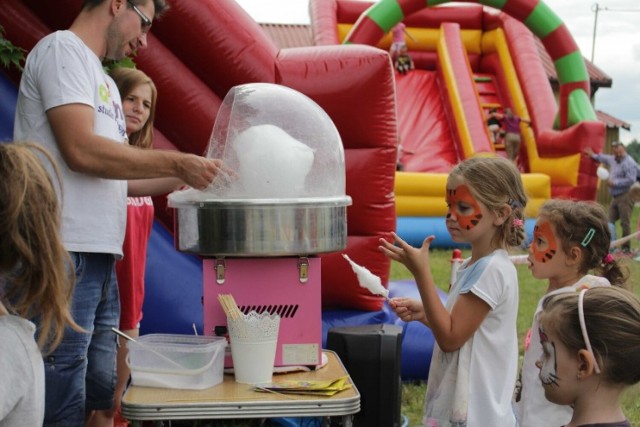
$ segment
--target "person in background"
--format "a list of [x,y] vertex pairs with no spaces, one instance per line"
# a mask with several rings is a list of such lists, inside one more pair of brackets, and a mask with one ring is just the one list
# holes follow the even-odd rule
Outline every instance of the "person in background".
[[488,117],[486,122],[492,142],[492,143],[497,144],[499,143],[500,133],[502,126],[501,116],[498,112],[496,108],[491,108],[489,111]]
[[[120,301],[120,330],[134,339],[138,337],[142,313],[147,247],[154,219],[154,209],[151,197],[172,191],[183,185],[182,181],[176,178],[157,178],[142,180],[131,180],[128,188],[137,194],[147,193],[149,196],[127,197],[127,218],[126,231],[123,247],[123,258],[116,262],[116,271]],[[119,67],[109,72],[116,84],[121,95],[129,144],[144,149],[152,149],[154,120],[157,96],[157,90],[152,80],[142,71],[136,69]],[[130,371],[126,363],[127,349],[125,339],[118,337],[117,379],[113,409],[93,416],[102,416],[113,418],[115,427],[128,425],[127,421],[121,417],[121,400],[130,376]]]
[[[72,318],[69,307],[74,282],[71,267],[71,260],[62,243],[59,232],[60,212],[55,188],[52,179],[42,165],[38,155],[54,163],[49,153],[39,145],[25,142],[0,143],[0,245],[0,427],[41,426],[44,416],[45,386],[43,356],[55,350],[63,337],[65,326],[81,331]],[[37,344],[33,337],[37,327],[30,321],[38,317],[40,327]]]
[[405,74],[409,71],[415,69],[415,66],[411,57],[408,52],[406,45],[401,47],[395,61],[395,67],[397,71],[401,74]]
[[[630,196],[634,203],[634,204],[640,202],[640,181],[634,183],[630,189]],[[640,243],[640,217],[639,215],[637,226],[637,230],[636,230],[638,234],[637,239]],[[640,261],[640,254],[633,259],[636,261]],[[640,179],[640,170],[639,173],[638,179]]]
[[[606,212],[603,207],[595,202],[551,199],[541,206],[533,234],[533,239],[529,249],[528,264],[532,274],[537,279],[547,279],[548,286],[544,296],[539,300],[534,316],[532,325],[525,341],[524,357],[521,370],[521,388],[516,390],[515,399],[516,415],[519,421],[519,425],[533,427],[559,426],[570,422],[573,411],[571,407],[559,405],[549,402],[545,397],[545,391],[539,379],[539,370],[536,365],[538,359],[543,350],[540,343],[539,326],[539,317],[545,300],[551,296],[563,293],[574,293],[582,289],[587,289],[598,286],[626,286],[627,274],[609,252],[611,239]],[[593,271],[595,275],[587,274]]]
[[20,83],[14,125],[14,140],[34,140],[48,149],[60,167],[65,196],[61,198],[63,243],[74,263],[76,277],[71,309],[73,319],[90,334],[66,330],[61,343],[45,360],[46,400],[44,425],[87,426],[105,425],[99,417],[93,418],[95,411],[112,409],[116,378],[116,336],[111,329],[118,326],[120,311],[114,261],[121,257],[126,221],[126,201],[128,180],[162,177],[177,177],[193,188],[204,190],[225,167],[221,160],[167,150],[143,150],[126,144],[126,126],[119,93],[114,82],[103,70],[103,59],[119,60],[147,46],[147,36],[154,19],[169,8],[165,0],[84,0],[80,11],[68,30],[55,32],[40,40],[28,55]]
[[[625,389],[640,381],[640,299],[630,291],[615,287],[598,287],[554,295],[545,300],[540,317],[540,336],[543,352],[538,362],[540,380],[548,400],[559,405],[569,405],[573,407],[573,415],[564,427],[632,427],[621,408],[620,397]],[[558,425],[552,419],[547,425]]]
[[394,64],[403,47],[406,47],[405,35],[415,42],[415,38],[412,37],[410,33],[406,29],[406,25],[402,22],[400,22],[394,26],[391,31],[392,37],[392,43],[390,47],[390,55],[392,60]]
[[516,163],[520,152],[521,140],[521,136],[520,123],[522,122],[531,125],[530,121],[522,118],[514,114],[510,108],[505,108],[503,117],[501,117],[505,132],[504,139],[504,144],[508,159],[515,163]]
[[[634,201],[630,193],[631,186],[636,182],[638,166],[633,158],[627,154],[624,146],[620,141],[615,141],[611,144],[613,154],[594,153],[591,147],[587,147],[583,152],[590,158],[595,161],[606,164],[609,169],[609,177],[607,181],[609,192],[612,198],[609,208],[609,221],[614,225],[619,219],[623,238],[631,233],[631,218],[634,205]],[[624,254],[630,254],[630,239],[620,246]]]
[[423,423],[425,426],[454,425],[467,425],[501,427],[514,427],[516,422],[511,403],[518,365],[518,342],[516,328],[518,304],[518,280],[516,270],[506,251],[510,247],[519,245],[525,240],[524,211],[527,201],[519,171],[512,163],[502,157],[468,159],[458,164],[449,174],[446,187],[447,216],[446,224],[453,241],[471,243],[471,256],[461,264],[445,305],[441,302],[431,271],[429,256],[430,243],[434,240],[433,236],[426,237],[421,248],[413,248],[394,233],[395,245],[380,238],[380,250],[390,258],[405,265],[414,276],[422,301],[405,298],[392,298],[389,305],[403,321],[419,321],[432,330],[436,343],[431,362]]

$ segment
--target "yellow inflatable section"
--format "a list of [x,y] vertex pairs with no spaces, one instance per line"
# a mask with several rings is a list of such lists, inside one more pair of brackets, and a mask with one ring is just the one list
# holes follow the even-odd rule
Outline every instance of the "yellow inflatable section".
[[[445,191],[448,174],[413,172],[397,172],[395,184],[396,210],[397,217],[444,217],[446,213]],[[522,174],[525,190],[529,200],[525,210],[525,217],[532,218],[537,217],[541,205],[551,197],[550,177],[545,174],[531,173],[533,174]]]

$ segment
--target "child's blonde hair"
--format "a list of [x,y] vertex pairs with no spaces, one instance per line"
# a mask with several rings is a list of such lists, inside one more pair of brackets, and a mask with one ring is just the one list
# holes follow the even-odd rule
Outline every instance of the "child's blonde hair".
[[497,229],[494,244],[501,248],[520,246],[526,237],[524,225],[524,210],[528,200],[525,192],[520,173],[512,162],[502,157],[478,157],[468,159],[460,163],[449,174],[459,176],[464,180],[475,199],[482,203],[491,211],[497,211],[507,205],[511,208],[511,216]]
[[613,286],[625,286],[628,274],[612,256],[608,256],[611,240],[608,217],[603,207],[596,202],[553,199],[545,202],[540,208],[539,217],[544,218],[554,226],[556,236],[561,240],[560,245],[566,255],[572,247],[578,247],[583,254],[579,272],[584,274],[593,269],[600,275],[608,279]]
[[58,199],[51,178],[41,163],[36,152],[41,154],[57,169],[51,156],[42,146],[25,142],[0,144],[0,223],[0,278],[5,281],[4,294],[0,296],[12,312],[27,319],[37,318],[40,326],[38,340],[40,348],[50,352],[59,344],[67,324],[81,331],[73,320],[69,308],[74,281],[74,268],[68,253],[64,248],[59,234],[60,226],[60,215]]
[[[583,310],[586,330],[593,352],[604,379],[614,384],[632,385],[640,381],[640,299],[633,293],[625,289],[614,287],[594,287],[584,293]],[[579,299],[579,292],[554,294],[545,299],[539,322],[544,330],[554,332],[572,353],[587,348],[582,334],[578,309]]]

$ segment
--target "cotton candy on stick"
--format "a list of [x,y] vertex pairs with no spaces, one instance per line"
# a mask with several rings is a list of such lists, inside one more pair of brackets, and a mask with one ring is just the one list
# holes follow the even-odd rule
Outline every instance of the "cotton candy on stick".
[[380,278],[372,273],[365,267],[359,265],[353,261],[345,254],[342,255],[350,264],[358,279],[359,285],[364,288],[368,290],[373,294],[382,296],[386,299],[388,299],[389,291],[385,288],[383,286]]

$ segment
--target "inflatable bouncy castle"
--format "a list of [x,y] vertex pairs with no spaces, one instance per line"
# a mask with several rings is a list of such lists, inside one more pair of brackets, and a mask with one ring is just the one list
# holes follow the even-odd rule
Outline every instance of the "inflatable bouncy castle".
[[[521,123],[522,141],[518,164],[531,200],[526,216],[534,218],[541,203],[550,197],[594,199],[597,183],[594,164],[581,154],[584,148],[593,147],[597,152],[604,143],[605,126],[597,121],[590,99],[588,77],[582,56],[564,24],[541,0],[525,0],[464,2],[453,5],[407,0],[382,0],[378,2],[339,0],[311,0],[311,20],[315,43],[319,45],[346,44],[369,44],[388,50],[391,43],[390,30],[399,22],[404,22],[408,35],[405,39],[416,69],[405,74],[395,73],[400,152],[399,159],[404,171],[397,173],[395,187],[399,234],[414,245],[420,243],[425,235],[436,234],[436,245],[448,247],[454,245],[444,229],[444,185],[447,173],[459,160],[478,155],[505,155],[503,146],[492,144],[486,124],[489,110],[510,108],[519,116],[531,122],[531,126]],[[559,105],[557,104],[535,44],[534,36],[539,38],[553,61],[560,81]]]

